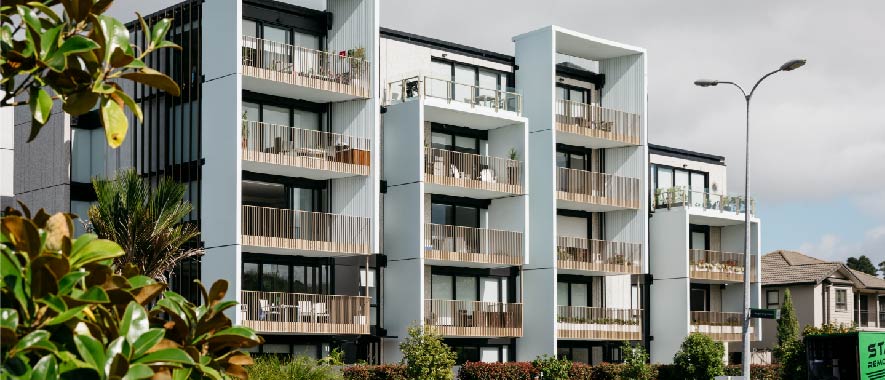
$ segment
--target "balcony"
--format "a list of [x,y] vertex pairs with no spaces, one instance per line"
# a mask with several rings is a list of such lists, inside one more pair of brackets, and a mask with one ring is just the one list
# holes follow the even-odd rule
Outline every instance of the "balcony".
[[425,299],[425,325],[432,326],[443,336],[454,337],[521,337],[523,333],[522,322],[522,311],[523,305],[519,303],[504,303],[492,302]]
[[457,226],[432,224],[428,223],[425,226],[425,246],[424,257],[429,260],[452,261],[481,264],[500,265],[520,265],[524,264],[523,241],[523,233],[519,232]]
[[[742,341],[742,327],[743,313],[735,312],[691,311],[691,332],[698,332],[708,336],[712,339],[718,341]],[[752,335],[754,329],[751,324],[750,331]]]
[[[683,187],[673,187],[668,189],[658,189],[655,191],[654,204],[655,208],[685,207],[697,209],[703,211],[712,211],[721,214],[742,215],[745,213],[747,204],[744,197],[740,196],[730,196],[700,191],[689,190]],[[751,215],[756,215],[756,201],[751,199],[750,206]]]
[[557,208],[563,208],[597,212],[625,209],[639,209],[641,201],[641,191],[639,179],[635,178],[622,177],[608,174],[559,167],[557,173],[557,180],[556,187],[558,203]]
[[557,142],[592,148],[610,148],[635,145],[639,145],[641,140],[641,121],[639,115],[605,108],[597,105],[558,99],[556,103],[556,118]]
[[636,243],[616,242],[563,236],[557,236],[557,268],[565,270],[625,274],[637,274],[641,273],[642,244]]
[[[311,49],[243,35],[242,46],[242,72],[244,89],[279,96],[323,103],[369,98],[371,94],[370,64],[361,58]],[[356,49],[352,55],[356,55],[361,50]]]
[[371,218],[314,212],[243,205],[242,210],[242,244],[245,250],[258,253],[293,254],[308,256],[351,256],[371,254]]
[[359,138],[346,135],[252,121],[243,121],[242,157],[244,170],[268,174],[324,180],[369,174],[371,145],[369,139]]
[[522,123],[522,98],[519,93],[459,83],[453,81],[423,76],[416,76],[391,82],[387,86],[387,105],[419,99],[424,99],[425,110],[424,117],[428,121],[459,125],[466,125],[476,129],[493,129],[517,123]]
[[636,309],[617,309],[575,306],[557,306],[557,338],[561,339],[602,340],[642,340],[642,310]]
[[242,324],[255,330],[260,333],[334,334],[370,334],[370,301],[369,297],[254,291],[241,291],[240,300],[240,309]]
[[[745,255],[742,253],[738,253],[703,250],[689,250],[689,260],[690,278],[693,279],[717,281],[742,282],[744,278],[745,264]],[[755,260],[756,258],[754,254],[751,258],[751,278],[755,278],[756,267]]]
[[432,193],[485,199],[498,197],[506,195],[522,193],[521,176],[521,161],[431,148],[425,148],[425,169],[424,174],[427,191]]

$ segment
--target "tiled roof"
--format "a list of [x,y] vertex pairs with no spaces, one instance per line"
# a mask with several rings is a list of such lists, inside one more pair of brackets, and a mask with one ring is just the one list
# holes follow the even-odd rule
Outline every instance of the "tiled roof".
[[762,264],[762,283],[765,285],[774,285],[798,283],[816,283],[822,281],[840,268],[841,263],[827,262],[810,257],[797,252],[779,250],[764,255],[761,260]]
[[873,276],[863,272],[858,271],[851,269],[851,271],[857,278],[860,283],[863,284],[863,288],[880,289],[885,290],[885,279]]

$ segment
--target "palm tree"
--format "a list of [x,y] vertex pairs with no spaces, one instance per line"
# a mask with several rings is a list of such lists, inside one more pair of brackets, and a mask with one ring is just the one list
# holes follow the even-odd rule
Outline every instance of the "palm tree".
[[92,179],[98,201],[88,210],[90,230],[101,238],[112,240],[123,248],[126,254],[114,260],[118,271],[129,263],[134,264],[145,275],[160,281],[166,282],[166,274],[171,272],[180,261],[203,254],[202,248],[182,248],[190,241],[200,234],[195,224],[183,223],[183,218],[191,212],[192,208],[191,204],[183,199],[186,187],[168,178],[163,178],[153,190],[135,171],[130,169],[119,173],[113,180]]

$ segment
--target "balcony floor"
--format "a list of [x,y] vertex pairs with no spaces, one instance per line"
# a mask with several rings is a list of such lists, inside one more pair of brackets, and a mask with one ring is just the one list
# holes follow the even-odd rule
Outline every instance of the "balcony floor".
[[[243,90],[247,90],[272,95],[289,98],[305,100],[318,103],[339,102],[365,98],[345,93],[320,89],[260,78],[248,75],[242,75],[242,84]],[[268,71],[252,67],[250,69],[254,71]],[[281,75],[276,72],[271,75]]]
[[485,130],[489,130],[516,124],[524,124],[527,120],[513,111],[499,110],[497,111],[492,108],[479,106],[471,107],[470,104],[455,101],[449,102],[444,99],[439,98],[427,97],[424,101],[425,108],[424,112],[426,121],[436,122],[456,125],[467,126],[473,129]]
[[556,135],[556,142],[569,145],[587,147],[585,148],[602,149],[633,146],[637,145],[621,141],[597,137],[593,137],[584,135],[557,130]]
[[510,192],[489,190],[437,184],[425,180],[425,184],[424,188],[426,193],[437,194],[478,199],[492,199],[508,197],[518,195]]
[[[291,177],[295,177],[306,178],[316,180],[327,180],[353,177],[365,175],[365,174],[352,173],[332,170],[315,169],[302,166],[286,165],[268,163],[246,160],[242,160],[242,170],[259,173]],[[357,171],[363,167],[368,175],[368,166],[348,164]]]
[[570,201],[569,200],[557,199],[556,203],[557,209],[562,209],[577,210],[591,212],[603,212],[623,210],[635,210],[634,208],[605,205],[596,204],[584,202]]

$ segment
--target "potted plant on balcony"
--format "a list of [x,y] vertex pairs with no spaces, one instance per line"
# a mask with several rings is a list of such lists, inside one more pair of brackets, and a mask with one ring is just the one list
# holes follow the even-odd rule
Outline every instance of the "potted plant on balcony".
[[242,148],[244,151],[247,149],[248,143],[249,131],[248,126],[247,115],[248,111],[244,110],[242,114]]
[[507,170],[508,174],[509,184],[514,185],[519,185],[519,154],[515,147],[511,147],[508,153],[508,157],[510,161],[507,162]]

